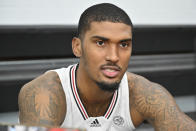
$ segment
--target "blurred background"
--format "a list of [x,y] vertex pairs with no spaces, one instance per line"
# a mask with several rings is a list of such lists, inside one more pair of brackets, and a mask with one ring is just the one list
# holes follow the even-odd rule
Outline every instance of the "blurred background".
[[[78,61],[72,54],[71,43],[72,37],[76,35],[78,21],[81,14],[85,9],[94,4],[105,2],[113,3],[125,10],[130,17],[134,25],[133,40],[133,53],[129,65],[128,71],[142,75],[153,81],[163,85],[175,98],[182,111],[189,115],[192,119],[196,120],[196,45],[196,0],[190,0],[116,0],[71,0],[73,1],[61,0],[0,0],[0,123],[9,123],[13,124],[18,123],[18,94],[21,87],[26,83],[47,70],[61,67],[65,67]],[[152,130],[151,126],[146,123],[136,130]]]

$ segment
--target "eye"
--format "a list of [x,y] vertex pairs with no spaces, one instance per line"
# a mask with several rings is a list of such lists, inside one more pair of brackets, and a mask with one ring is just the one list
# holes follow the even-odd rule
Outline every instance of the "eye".
[[104,41],[103,41],[99,40],[101,41],[96,41],[96,44],[99,46],[103,46],[105,44]]
[[125,48],[129,46],[129,44],[125,42],[121,43],[120,42],[120,46],[123,48]]

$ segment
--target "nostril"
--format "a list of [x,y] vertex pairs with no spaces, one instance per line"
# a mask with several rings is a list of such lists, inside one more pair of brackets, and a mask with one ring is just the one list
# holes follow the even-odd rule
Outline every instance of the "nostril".
[[114,63],[118,61],[119,59],[118,46],[117,48],[116,44],[110,44],[110,47],[109,45],[106,53],[106,60],[109,61],[113,62]]
[[108,53],[107,57],[106,55],[106,60],[108,61],[117,62],[119,59],[118,54],[114,53]]

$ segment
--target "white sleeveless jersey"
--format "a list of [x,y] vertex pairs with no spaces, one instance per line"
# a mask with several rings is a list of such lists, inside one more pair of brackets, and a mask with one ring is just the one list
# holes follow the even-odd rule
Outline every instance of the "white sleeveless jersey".
[[118,90],[116,90],[114,94],[110,104],[104,116],[94,117],[90,117],[86,111],[81,101],[77,91],[76,76],[76,71],[77,65],[72,65],[67,68],[63,68],[54,70],[59,75],[66,97],[67,112],[64,121],[61,126],[61,127],[72,128],[78,128],[85,129],[88,131],[131,131],[135,129],[130,116],[129,103],[129,91],[128,86],[127,75],[125,74],[122,79]]

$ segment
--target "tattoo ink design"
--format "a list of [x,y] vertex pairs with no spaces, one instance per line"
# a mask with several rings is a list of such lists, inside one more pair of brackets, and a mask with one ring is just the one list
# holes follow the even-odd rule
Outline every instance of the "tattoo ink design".
[[196,129],[196,125],[194,121],[189,118],[183,113],[181,112],[169,92],[168,92],[161,86],[157,84],[151,82],[143,78],[136,78],[131,82],[129,82],[129,85],[133,86],[130,91],[130,98],[132,102],[130,106],[134,106],[139,113],[154,126],[156,131],[195,131]]
[[59,79],[57,75],[53,76],[51,76],[51,72],[49,75],[45,75],[31,82],[34,84],[30,83],[23,88],[20,93],[19,98],[20,119],[21,122],[25,124],[38,125],[44,125],[48,126],[57,125],[61,124],[63,117],[64,119],[66,109],[65,108],[65,98],[63,90],[61,87],[61,84]]

